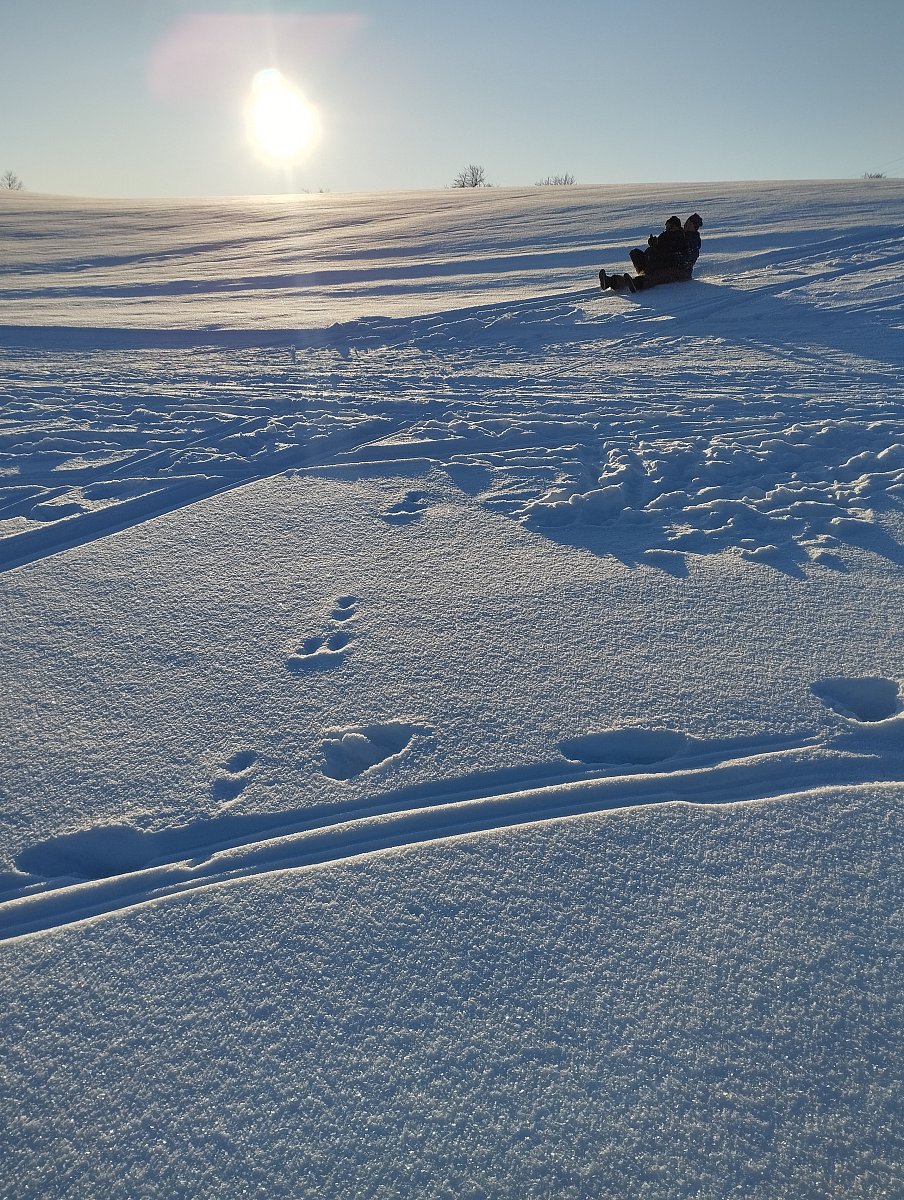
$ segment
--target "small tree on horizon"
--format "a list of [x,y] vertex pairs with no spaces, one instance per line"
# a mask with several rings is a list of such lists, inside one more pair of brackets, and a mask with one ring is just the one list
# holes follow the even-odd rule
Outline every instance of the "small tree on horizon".
[[0,187],[5,190],[23,190],[24,186],[22,180],[11,171],[8,170],[0,176]]
[[566,172],[565,174],[547,176],[545,179],[538,181],[535,186],[541,187],[552,186],[569,186],[575,184],[576,180],[574,175]]
[[882,179],[887,178],[885,174],[881,172],[867,172],[863,174],[863,179],[869,180],[878,179]]
[[487,183],[485,169],[480,165],[470,164],[467,168],[459,173],[455,178],[452,184],[452,188],[471,188],[486,187],[491,186]]

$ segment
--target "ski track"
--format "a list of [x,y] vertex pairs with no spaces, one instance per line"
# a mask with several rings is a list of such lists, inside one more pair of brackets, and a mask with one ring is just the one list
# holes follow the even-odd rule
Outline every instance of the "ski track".
[[[0,481],[0,568],[10,568],[282,471],[345,463],[394,463],[414,456],[447,467],[456,483],[471,475],[469,490],[481,503],[561,539],[622,521],[646,527],[652,548],[701,553],[731,545],[753,553],[780,545],[798,566],[807,562],[812,543],[822,552],[875,533],[872,512],[904,500],[904,429],[898,417],[902,387],[891,365],[851,363],[842,352],[819,359],[809,366],[783,348],[753,339],[731,345],[715,328],[689,350],[680,339],[631,333],[588,355],[585,343],[559,349],[552,367],[538,373],[528,355],[503,362],[479,351],[462,350],[451,359],[436,350],[383,346],[343,358],[330,351],[304,351],[306,384],[299,390],[289,370],[267,367],[276,350],[248,352],[247,374],[273,372],[282,399],[266,408],[231,382],[229,404],[221,397],[190,405],[158,400],[155,410],[127,390],[103,409],[70,387],[56,400],[25,375],[9,395],[0,440],[8,468]],[[420,518],[424,498],[413,491],[384,513],[386,523],[405,524]],[[672,373],[696,377],[696,404],[681,408],[670,400]],[[863,400],[846,404],[844,421],[837,420],[838,370],[854,375]],[[370,392],[395,397],[384,411],[376,412],[360,397]],[[61,414],[54,429],[35,429],[56,406]],[[771,414],[763,396],[781,397]],[[735,402],[730,418],[724,411],[726,397]]]
[[[320,866],[373,853],[509,828],[654,804],[726,805],[792,797],[819,789],[904,784],[904,722],[899,683],[891,679],[838,679],[822,680],[812,688],[825,705],[848,719],[848,728],[831,742],[804,735],[795,739],[745,738],[722,741],[690,738],[675,730],[624,728],[566,739],[561,743],[562,763],[535,764],[486,776],[443,781],[409,791],[320,808],[268,814],[224,814],[178,827],[151,831],[123,825],[104,826],[50,839],[22,852],[17,859],[18,876],[7,877],[0,908],[0,941],[26,937],[166,900],[179,895],[272,872]],[[341,780],[356,775],[404,750],[425,729],[399,722],[324,731],[325,773]],[[226,810],[256,770],[257,753],[248,747],[233,754],[214,781],[213,792]]]

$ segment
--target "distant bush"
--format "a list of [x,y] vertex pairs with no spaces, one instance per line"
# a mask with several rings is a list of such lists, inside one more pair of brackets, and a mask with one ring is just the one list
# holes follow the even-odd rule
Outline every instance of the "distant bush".
[[862,178],[867,180],[872,179],[885,179],[886,177],[885,173],[879,172],[865,172]]
[[569,173],[548,176],[544,179],[537,182],[535,186],[541,187],[554,186],[569,186],[575,184],[575,176]]
[[471,164],[457,175],[451,186],[454,188],[471,188],[486,187],[491,186],[487,183],[485,170],[482,166]]
[[0,176],[0,188],[7,190],[23,190],[24,186],[23,181],[11,171],[7,171]]

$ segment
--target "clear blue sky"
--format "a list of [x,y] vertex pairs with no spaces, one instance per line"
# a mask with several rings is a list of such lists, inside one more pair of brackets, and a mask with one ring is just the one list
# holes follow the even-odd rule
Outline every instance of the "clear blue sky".
[[[581,183],[856,177],[869,170],[904,175],[904,0],[700,0],[692,6],[648,0],[346,0],[0,0],[0,170],[14,170],[32,191],[105,196],[218,195],[298,190],[359,191],[443,187],[468,163],[482,164],[495,185],[529,185],[550,174],[569,172]],[[275,67],[318,111],[320,141],[296,162],[266,161],[248,137],[245,107],[256,72]]]

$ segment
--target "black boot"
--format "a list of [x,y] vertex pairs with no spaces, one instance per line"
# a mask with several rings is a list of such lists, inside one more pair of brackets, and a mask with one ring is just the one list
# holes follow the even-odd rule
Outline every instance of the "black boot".
[[604,269],[600,269],[599,276],[600,286],[602,290],[606,290],[610,286],[608,277]]

